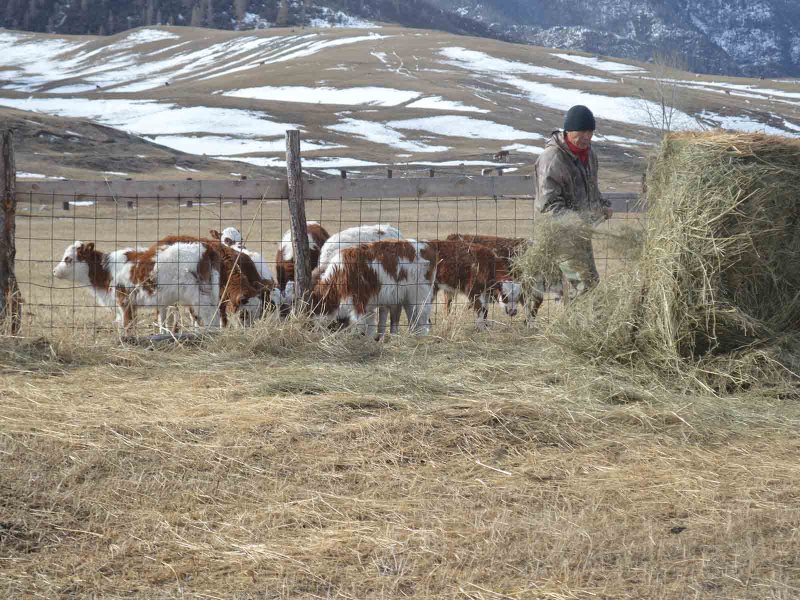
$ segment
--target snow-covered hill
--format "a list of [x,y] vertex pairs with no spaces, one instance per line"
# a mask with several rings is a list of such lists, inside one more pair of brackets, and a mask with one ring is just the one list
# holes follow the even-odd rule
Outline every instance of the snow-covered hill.
[[298,127],[303,130],[305,167],[329,170],[403,164],[409,168],[495,165],[492,155],[502,149],[511,151],[506,167],[525,167],[542,149],[546,135],[561,124],[565,110],[578,102],[592,107],[600,123],[597,140],[607,158],[621,163],[641,161],[642,150],[659,139],[652,118],[660,110],[654,94],[666,84],[677,99],[672,128],[723,127],[788,135],[800,133],[800,85],[791,82],[700,78],[681,72],[661,73],[650,66],[567,52],[417,30],[385,27],[377,29],[272,30],[241,33],[189,28],[145,28],[110,37],[69,37],[0,31],[0,106],[67,118],[89,120],[128,132],[176,151],[270,167],[283,166],[284,130]]

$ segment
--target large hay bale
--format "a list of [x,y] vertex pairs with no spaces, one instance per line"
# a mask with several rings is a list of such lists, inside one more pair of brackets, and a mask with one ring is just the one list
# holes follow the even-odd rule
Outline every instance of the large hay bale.
[[659,349],[684,358],[723,353],[773,339],[776,335],[800,327],[800,141],[776,136],[714,132],[673,134],[665,139],[648,175],[648,219],[641,265],[641,294],[637,320],[637,344],[642,350]]

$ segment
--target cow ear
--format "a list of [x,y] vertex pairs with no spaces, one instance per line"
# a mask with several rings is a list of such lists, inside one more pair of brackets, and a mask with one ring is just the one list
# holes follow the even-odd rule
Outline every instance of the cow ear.
[[221,236],[220,232],[214,229],[210,229],[212,230],[209,230],[209,233],[212,238],[213,239],[220,240]]

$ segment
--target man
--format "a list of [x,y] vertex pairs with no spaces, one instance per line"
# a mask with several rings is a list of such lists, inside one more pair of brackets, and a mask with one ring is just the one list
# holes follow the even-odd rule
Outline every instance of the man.
[[565,225],[559,241],[563,251],[559,266],[564,276],[580,295],[596,285],[599,280],[592,247],[590,226],[605,219],[610,219],[613,213],[609,202],[603,199],[598,186],[598,160],[591,146],[591,142],[596,125],[593,113],[586,106],[576,105],[569,109],[565,117],[564,131],[554,131],[536,165],[536,207],[539,212]]

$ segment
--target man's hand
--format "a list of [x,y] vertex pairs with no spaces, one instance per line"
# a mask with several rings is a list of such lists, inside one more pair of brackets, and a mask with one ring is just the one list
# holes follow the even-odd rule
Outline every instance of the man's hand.
[[604,207],[603,212],[604,218],[607,220],[611,219],[613,215],[614,210],[610,207]]

